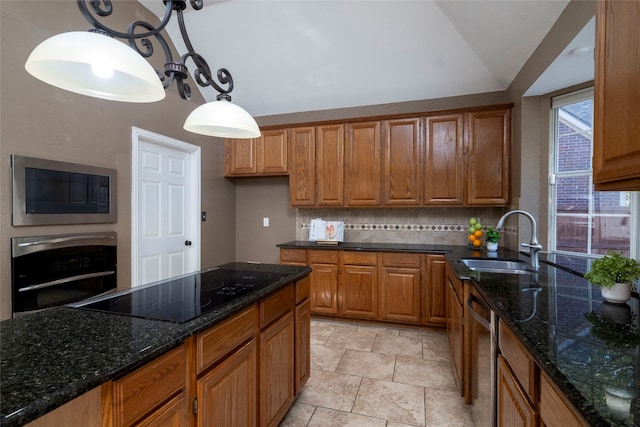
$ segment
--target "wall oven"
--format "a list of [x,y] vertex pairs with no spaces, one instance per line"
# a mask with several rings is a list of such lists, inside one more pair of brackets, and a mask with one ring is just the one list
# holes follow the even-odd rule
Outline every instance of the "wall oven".
[[497,399],[497,354],[498,350],[497,335],[497,317],[473,286],[467,302],[468,311],[471,315],[470,328],[470,355],[471,359],[470,368],[471,395],[472,405],[471,410],[475,425],[481,427],[495,427],[497,422],[496,413]]
[[91,297],[103,294],[116,288],[116,269],[117,265],[116,248],[117,239],[115,232],[100,232],[96,233],[46,236],[18,237],[11,239],[12,249],[12,313],[14,317],[31,312],[79,301]]

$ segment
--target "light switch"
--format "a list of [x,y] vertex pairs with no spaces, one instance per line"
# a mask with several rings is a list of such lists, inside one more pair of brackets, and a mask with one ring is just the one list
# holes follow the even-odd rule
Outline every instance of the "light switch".
[[268,217],[264,217],[263,220],[263,227],[269,227],[269,219]]

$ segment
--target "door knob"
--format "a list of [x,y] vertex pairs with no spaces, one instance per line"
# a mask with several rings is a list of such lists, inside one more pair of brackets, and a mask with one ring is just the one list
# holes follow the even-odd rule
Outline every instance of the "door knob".
[[192,244],[193,243],[189,240],[186,240],[185,242],[185,246],[191,246]]

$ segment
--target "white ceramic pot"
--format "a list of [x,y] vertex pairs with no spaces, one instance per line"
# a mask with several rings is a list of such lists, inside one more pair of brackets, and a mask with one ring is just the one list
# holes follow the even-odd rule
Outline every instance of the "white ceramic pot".
[[490,251],[494,252],[497,251],[498,247],[498,242],[487,242],[487,250]]
[[613,287],[609,288],[601,287],[601,293],[604,299],[610,302],[617,303],[626,303],[630,299],[631,295],[631,283],[616,283]]

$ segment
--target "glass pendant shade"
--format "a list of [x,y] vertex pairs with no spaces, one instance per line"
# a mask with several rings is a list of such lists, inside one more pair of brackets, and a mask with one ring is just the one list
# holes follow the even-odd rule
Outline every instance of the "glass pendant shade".
[[260,130],[257,124],[250,114],[242,108],[226,100],[221,100],[209,102],[198,107],[187,117],[184,125],[184,129],[194,133],[212,136],[228,138],[255,138],[261,135]]
[[32,51],[25,65],[25,69],[35,77],[49,84],[72,92],[103,99],[126,102],[155,102],[163,99],[166,94],[159,76],[147,60],[129,46],[111,37],[99,33],[78,31],[59,34],[49,38],[41,43]]

